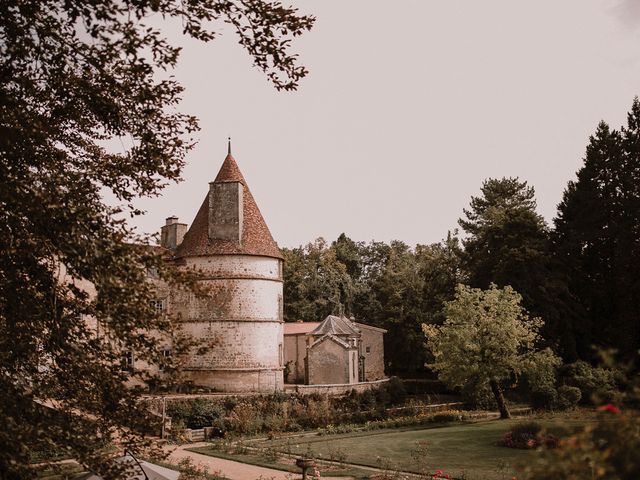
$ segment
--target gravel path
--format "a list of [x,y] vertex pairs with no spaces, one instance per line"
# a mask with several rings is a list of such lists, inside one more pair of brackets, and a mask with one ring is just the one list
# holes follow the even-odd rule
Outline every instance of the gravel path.
[[[191,458],[195,464],[203,467],[207,467],[210,473],[219,472],[220,475],[232,480],[297,480],[303,477],[301,474],[295,474],[282,471],[243,463],[214,457],[185,450],[187,448],[193,448],[208,445],[205,443],[195,443],[176,447],[169,456],[168,461],[175,464],[185,458]],[[322,480],[349,480],[345,477],[324,477],[323,475]]]

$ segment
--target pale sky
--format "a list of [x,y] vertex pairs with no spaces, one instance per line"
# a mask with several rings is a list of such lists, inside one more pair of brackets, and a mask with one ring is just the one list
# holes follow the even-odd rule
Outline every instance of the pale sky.
[[161,197],[138,202],[148,213],[134,223],[144,232],[156,232],[170,214],[190,225],[225,156],[227,136],[231,136],[234,155],[279,246],[294,247],[322,236],[331,241],[344,231],[355,240],[403,240],[411,245],[437,242],[453,229],[472,195],[477,195],[483,179],[515,175],[535,186],[540,213],[551,222],[566,184],[580,167],[588,139],[602,118],[615,128],[623,124],[634,97],[640,94],[640,0],[315,0],[301,0],[290,3],[318,18],[313,30],[294,40],[293,48],[310,71],[296,93],[277,92],[238,45],[231,30],[223,28],[223,36],[209,45],[189,40],[168,29],[169,37],[185,47],[174,75],[186,88],[182,110],[200,117],[199,144],[190,154],[182,183],[168,187]]

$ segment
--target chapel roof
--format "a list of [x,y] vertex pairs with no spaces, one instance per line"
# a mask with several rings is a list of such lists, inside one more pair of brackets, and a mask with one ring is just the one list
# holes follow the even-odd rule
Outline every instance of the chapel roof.
[[305,334],[310,332],[314,330],[321,322],[305,322],[299,321],[297,322],[285,322],[283,326],[284,326],[284,335],[288,335]]
[[343,316],[337,317],[339,316],[329,315],[312,331],[308,334],[314,336],[318,336],[330,334],[333,335],[360,336],[360,331],[352,321]]
[[176,250],[176,258],[195,256],[224,255],[252,255],[282,258],[280,251],[269,230],[241,172],[234,158],[229,151],[213,183],[239,182],[243,187],[243,226],[240,242],[209,238],[209,202],[208,191],[203,202],[183,240]]

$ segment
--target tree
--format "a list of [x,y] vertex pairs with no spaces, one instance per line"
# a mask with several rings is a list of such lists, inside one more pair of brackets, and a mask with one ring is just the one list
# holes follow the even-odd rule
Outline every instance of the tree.
[[335,251],[329,247],[324,239],[320,238],[306,246],[293,249],[282,249],[284,260],[284,296],[285,300],[284,313],[285,321],[303,320],[308,321],[320,321],[328,315],[350,314],[351,312],[345,309],[345,305],[350,305],[353,289],[353,283],[344,264],[337,260]]
[[587,147],[583,167],[578,171],[576,180],[569,182],[558,208],[553,239],[553,253],[569,280],[570,291],[579,299],[582,310],[576,322],[581,334],[579,346],[581,358],[593,359],[592,345],[617,348],[628,358],[640,347],[640,329],[637,322],[640,317],[640,275],[634,266],[640,264],[640,103],[636,97],[628,117],[628,124],[620,131],[612,130],[604,121],[599,124]]
[[487,179],[481,187],[481,196],[471,198],[470,210],[464,209],[465,218],[458,222],[468,236],[464,240],[464,265],[469,274],[470,285],[480,288],[486,288],[492,283],[502,286],[512,284],[525,298],[525,304],[529,306],[533,303],[534,289],[531,282],[540,277],[543,270],[547,235],[547,228],[543,218],[537,213],[534,188],[516,178]]
[[502,419],[511,417],[503,393],[506,385],[514,384],[521,375],[540,376],[536,370],[553,368],[561,363],[550,349],[536,350],[536,343],[539,339],[538,331],[544,323],[538,318],[530,319],[521,305],[522,297],[509,286],[500,289],[494,283],[486,291],[459,284],[456,290],[455,299],[445,303],[445,321],[442,326],[424,325],[423,329],[427,339],[427,347],[434,357],[434,362],[428,365],[437,372],[439,379],[451,387],[463,387],[470,384],[479,389],[489,387],[493,393]]
[[447,237],[440,242],[430,245],[417,245],[415,255],[424,282],[422,296],[423,302],[422,309],[425,314],[424,323],[441,325],[445,319],[443,309],[445,302],[453,299],[457,285],[466,281],[466,273],[463,269],[462,265],[463,251],[456,231],[447,233]]
[[423,281],[414,253],[410,247],[401,241],[393,241],[385,248],[386,252],[383,268],[377,271],[368,284],[367,300],[359,303],[358,317],[371,324],[388,330],[385,336],[385,360],[392,371],[414,371],[424,365],[423,338],[421,332],[421,325],[424,321],[422,308]]
[[456,284],[464,278],[459,264],[461,251],[457,236],[451,233],[443,242],[430,245],[417,245],[414,250],[401,241],[383,242],[355,242],[343,233],[329,246],[322,238],[304,247],[282,250],[285,261],[284,274],[285,320],[319,320],[329,314],[354,315],[358,321],[389,330],[385,336],[385,356],[389,372],[422,370],[427,359],[423,344],[422,323],[443,323],[442,308],[443,302],[452,298]]
[[464,240],[463,268],[468,272],[470,286],[486,289],[492,283],[502,286],[510,285],[522,295],[524,307],[534,315],[545,318],[544,336],[548,344],[554,347],[568,360],[576,360],[575,336],[576,321],[572,321],[579,307],[570,293],[563,273],[552,260],[549,250],[549,232],[545,221],[536,211],[535,190],[517,178],[487,179],[481,187],[481,196],[472,198],[469,210],[464,210],[465,217],[458,220],[467,236]]
[[[195,118],[177,111],[182,87],[164,72],[175,66],[180,51],[147,21],[151,16],[181,20],[185,34],[207,42],[215,37],[211,21],[231,23],[241,43],[277,89],[293,90],[306,71],[289,51],[290,38],[310,28],[314,19],[270,0],[219,0],[183,1],[109,0],[98,2],[71,2],[60,0],[29,0],[3,4],[0,11],[0,222],[4,229],[0,238],[0,393],[0,478],[28,478],[35,473],[27,466],[33,449],[63,451],[102,475],[117,476],[118,470],[102,447],[116,438],[135,453],[140,449],[140,432],[149,419],[135,392],[124,385],[131,375],[120,368],[120,355],[126,350],[153,364],[162,361],[155,342],[157,332],[172,335],[172,319],[156,314],[149,302],[154,298],[153,287],[146,281],[148,269],[157,269],[164,280],[173,278],[156,252],[136,245],[150,239],[135,235],[121,219],[141,213],[131,205],[136,197],[157,195],[167,182],[178,180],[198,126]],[[108,207],[102,193],[110,192],[121,206]],[[114,142],[123,145],[124,151],[114,152],[104,147]]]

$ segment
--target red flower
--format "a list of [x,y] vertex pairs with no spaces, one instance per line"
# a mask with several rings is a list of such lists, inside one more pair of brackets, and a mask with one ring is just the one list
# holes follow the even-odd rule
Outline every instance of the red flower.
[[609,412],[615,414],[620,414],[621,410],[619,408],[612,404],[608,404],[598,407],[597,411],[604,411]]

